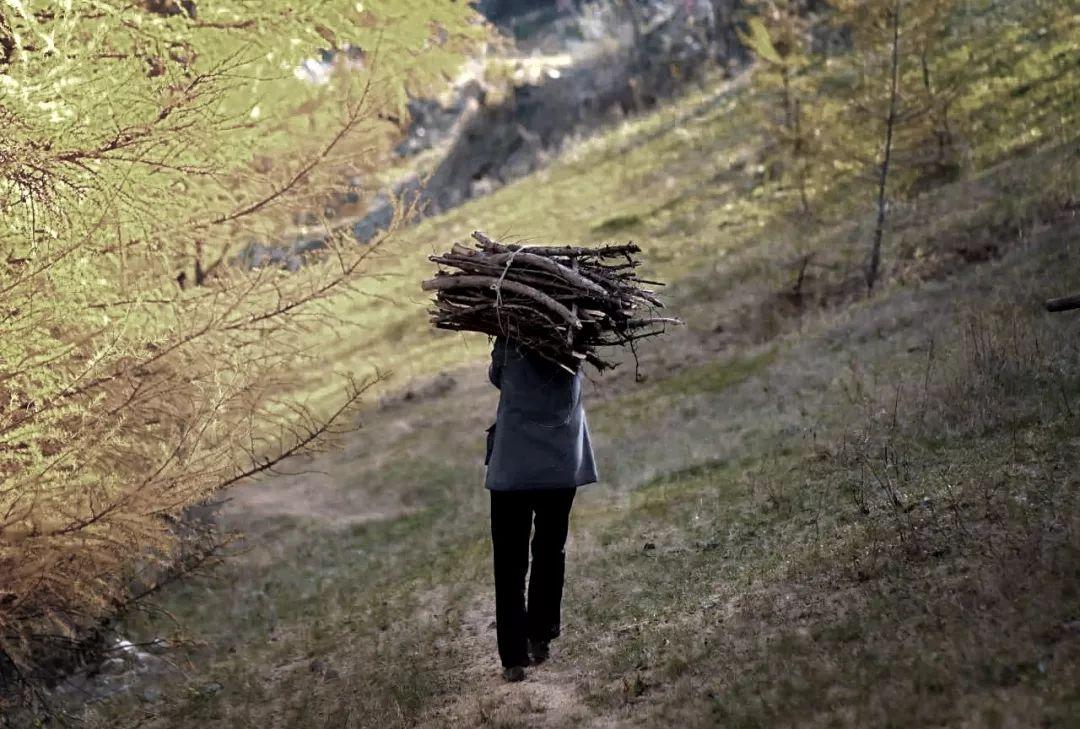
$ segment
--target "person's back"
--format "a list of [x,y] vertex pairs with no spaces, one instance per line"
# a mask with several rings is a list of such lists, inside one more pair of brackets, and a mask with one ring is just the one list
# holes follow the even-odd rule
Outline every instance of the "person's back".
[[[492,525],[496,594],[496,618],[499,653],[507,680],[520,680],[531,657],[535,664],[547,658],[549,642],[561,633],[561,601],[565,564],[564,550],[570,511],[577,487],[596,482],[597,476],[581,394],[582,371],[571,372],[511,339],[496,338],[488,378],[501,391],[496,423],[488,430],[486,488],[491,491]],[[525,606],[525,577],[529,566],[530,532],[535,518],[535,533],[532,538],[532,569]]]
[[486,488],[493,490],[579,486],[594,482],[597,477],[581,395],[581,370],[573,373],[512,340],[500,337],[495,342],[489,374],[490,380],[501,392],[496,424],[490,432]]

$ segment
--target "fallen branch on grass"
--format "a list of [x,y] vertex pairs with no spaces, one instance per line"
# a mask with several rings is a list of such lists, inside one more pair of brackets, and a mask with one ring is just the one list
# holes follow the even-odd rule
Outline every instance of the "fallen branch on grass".
[[1080,308],[1080,293],[1068,296],[1046,300],[1046,309],[1050,312],[1058,312],[1072,310]]

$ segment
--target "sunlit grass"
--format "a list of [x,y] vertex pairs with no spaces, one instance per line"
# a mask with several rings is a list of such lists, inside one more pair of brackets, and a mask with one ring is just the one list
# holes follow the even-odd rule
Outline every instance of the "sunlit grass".
[[[395,384],[487,355],[487,345],[482,337],[433,331],[427,323],[428,301],[418,284],[436,270],[426,258],[479,229],[497,237],[529,243],[591,244],[631,238],[644,245],[649,263],[648,274],[675,280],[733,238],[700,237],[712,222],[739,216],[737,199],[715,210],[689,211],[682,209],[700,199],[706,180],[725,170],[745,146],[737,131],[751,122],[752,109],[715,89],[711,94],[694,95],[657,114],[627,122],[608,134],[584,142],[549,168],[439,216],[402,230],[372,267],[372,279],[333,315],[359,326],[348,336],[323,336],[316,347],[326,368],[304,383],[315,408],[328,406],[341,384],[325,374],[335,368],[361,375],[379,370],[392,373]],[[634,230],[596,231],[608,221],[635,214],[642,221]],[[702,156],[698,145],[706,145],[721,152]],[[679,217],[682,232],[671,234],[671,221]],[[687,213],[698,220],[684,220]]]
[[[356,333],[323,335],[315,344],[324,367],[314,367],[305,387],[316,408],[334,401],[340,385],[327,373],[393,371],[388,387],[488,356],[484,337],[437,332],[428,327],[419,281],[434,270],[425,257],[478,230],[526,242],[590,243],[631,238],[646,247],[649,274],[674,282],[669,298],[690,322],[671,359],[686,355],[688,362],[654,371],[650,380],[589,407],[606,484],[575,506],[575,576],[567,593],[582,631],[561,648],[601,678],[585,689],[596,706],[612,712],[651,692],[659,675],[674,686],[656,699],[657,713],[690,707],[698,721],[773,718],[757,704],[757,690],[788,692],[792,706],[807,708],[838,683],[857,686],[868,703],[875,695],[878,662],[868,651],[845,672],[815,673],[823,658],[897,618],[880,596],[861,597],[858,616],[833,611],[834,584],[815,584],[807,604],[816,644],[770,619],[773,593],[788,588],[788,576],[822,576],[822,553],[840,544],[857,550],[850,497],[836,490],[837,469],[813,470],[799,459],[817,454],[769,450],[788,417],[776,415],[773,394],[761,394],[770,377],[793,377],[814,366],[826,371],[789,397],[789,410],[807,409],[800,424],[845,428],[857,410],[834,381],[854,357],[890,373],[894,357],[904,358],[906,382],[923,382],[925,353],[899,350],[876,328],[891,323],[890,299],[908,279],[898,275],[877,299],[862,300],[803,338],[788,320],[753,333],[753,344],[720,354],[689,351],[691,336],[712,334],[714,322],[748,317],[754,310],[736,295],[748,288],[765,297],[789,286],[794,253],[819,253],[822,280],[856,270],[864,250],[867,215],[803,226],[787,214],[791,196],[763,177],[754,130],[756,92],[736,83],[732,89],[691,95],[668,108],[581,142],[552,166],[479,200],[401,231],[355,299],[333,313],[360,326]],[[489,413],[455,393],[412,414],[415,430],[386,446],[379,441],[396,425],[394,413],[376,420],[382,432],[361,437],[367,451],[341,470],[350,473],[342,488],[364,493],[396,488],[418,508],[385,524],[355,526],[345,534],[311,522],[283,522],[265,538],[266,563],[239,571],[232,594],[209,598],[206,587],[183,587],[168,602],[188,625],[227,632],[235,623],[262,639],[268,603],[291,634],[257,648],[238,640],[239,654],[217,657],[216,671],[237,673],[237,694],[213,700],[257,717],[269,696],[257,664],[322,654],[347,665],[345,685],[313,685],[307,665],[273,692],[310,705],[313,692],[329,707],[357,695],[381,710],[396,702],[410,720],[454,692],[461,668],[451,651],[429,658],[440,641],[461,631],[464,614],[487,584],[486,503],[478,480],[481,433]],[[1023,127],[1024,107],[1004,101],[998,111],[1009,123],[977,142],[988,167],[974,167],[963,180],[896,208],[888,255],[912,268],[910,281],[922,281],[924,262],[958,239],[1010,242],[1077,198],[1075,133],[1049,135],[1046,149],[1015,158],[1017,137],[998,136]],[[795,347],[880,305],[871,342],[843,335],[813,351],[818,361],[801,361]],[[914,661],[938,633],[925,641],[872,645]],[[442,623],[425,622],[420,605],[445,591]],[[699,644],[702,635],[741,652],[739,671],[724,664],[728,654]],[[954,440],[941,452],[959,464],[971,443]],[[973,482],[1008,465],[1004,447]],[[178,722],[196,722],[182,702],[166,713]],[[968,626],[957,618],[951,638],[964,650]],[[865,194],[864,183],[850,181],[833,194]],[[779,638],[758,651],[759,625]],[[945,696],[962,696],[966,684],[954,680]],[[237,613],[227,621],[214,612],[232,603]],[[378,461],[378,469],[356,475],[352,467]],[[715,705],[698,689],[716,684]],[[720,618],[745,613],[730,629]],[[647,635],[619,632],[643,625]],[[299,714],[284,723],[304,726]],[[1005,654],[988,651],[991,664]],[[731,598],[730,613],[716,612]]]
[[[344,321],[360,325],[347,335],[321,335],[317,345],[322,366],[303,385],[317,411],[330,406],[341,385],[325,373],[337,369],[363,375],[379,370],[394,374],[387,387],[486,356],[487,344],[481,336],[434,332],[426,322],[427,301],[418,284],[435,270],[426,257],[479,229],[497,237],[528,243],[590,244],[631,239],[645,247],[646,273],[672,282],[700,278],[733,253],[750,251],[736,268],[745,276],[777,284],[787,275],[788,258],[770,260],[769,253],[818,250],[837,259],[862,250],[860,215],[819,226],[791,219],[792,194],[767,180],[757,154],[764,140],[756,132],[763,104],[770,103],[743,77],[726,83],[714,77],[708,90],[692,92],[658,112],[624,122],[616,128],[568,146],[562,156],[549,167],[451,211],[402,230],[372,268],[373,277],[333,313]],[[980,122],[970,125],[967,177],[976,181],[985,168],[1034,143],[1052,147],[1076,138],[1074,129],[1080,102],[1075,81],[1066,77],[1045,78],[1046,68],[1080,45],[1060,28],[1053,33],[1018,37],[1028,51],[1024,61],[1005,78],[990,79],[961,89],[955,107],[976,115]],[[991,189],[981,196],[961,197],[973,188],[953,188],[927,195],[931,213],[897,218],[898,252],[913,256],[935,246],[934,229],[956,226],[946,218],[962,217],[967,228],[1025,220],[1049,198],[1057,204],[1073,195],[1077,184],[1075,158],[1065,155],[1050,153],[1046,174],[1056,185],[1032,184],[1026,170],[1011,176],[1019,190]],[[837,179],[833,189],[822,191],[818,203],[826,207],[831,199],[865,199],[867,214],[871,205],[870,185],[863,181]],[[962,63],[962,54],[946,58],[947,63]],[[856,266],[857,257],[842,264]]]

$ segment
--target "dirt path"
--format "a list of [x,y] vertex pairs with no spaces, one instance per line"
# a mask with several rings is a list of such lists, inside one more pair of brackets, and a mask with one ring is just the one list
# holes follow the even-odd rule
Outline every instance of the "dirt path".
[[503,681],[495,647],[494,609],[491,596],[485,595],[474,600],[467,610],[455,640],[457,652],[461,655],[467,690],[452,701],[434,710],[417,725],[425,728],[473,726],[522,726],[551,728],[595,726],[593,713],[584,702],[580,684],[584,676],[581,670],[560,660],[557,641],[553,648],[552,659],[540,666],[528,668],[526,680],[517,684]]

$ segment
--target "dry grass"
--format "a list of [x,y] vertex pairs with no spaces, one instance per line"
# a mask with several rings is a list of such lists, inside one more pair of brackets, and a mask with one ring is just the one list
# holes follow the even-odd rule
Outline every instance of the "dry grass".
[[[363,429],[342,454],[302,465],[329,473],[295,493],[303,499],[324,488],[306,510],[284,499],[227,506],[225,522],[248,531],[247,549],[206,582],[191,582],[163,594],[163,606],[207,644],[188,652],[190,677],[153,706],[122,700],[91,709],[97,725],[212,726],[864,726],[869,725],[1066,726],[1078,703],[1075,458],[1076,319],[1037,314],[1042,294],[1077,288],[1076,249],[1074,148],[1066,143],[986,171],[900,211],[891,269],[880,294],[867,300],[849,284],[867,238],[862,217],[814,233],[771,211],[740,130],[748,114],[735,97],[715,96],[635,122],[579,149],[550,169],[419,227],[409,257],[385,261],[389,279],[351,313],[369,322],[376,352],[398,367],[400,380],[455,365],[452,389],[366,410]],[[691,326],[643,352],[640,384],[629,365],[591,386],[592,421],[605,483],[582,492],[575,510],[565,633],[554,661],[511,692],[497,682],[480,446],[496,402],[479,365],[456,366],[487,355],[484,343],[419,331],[424,302],[411,292],[426,253],[478,226],[527,235],[544,232],[561,240],[592,240],[594,227],[658,241],[655,271],[674,280],[669,298]],[[367,341],[325,343],[326,364],[347,366]],[[794,260],[815,253],[801,301],[789,297]],[[132,621],[124,628],[145,639],[174,627],[159,619]],[[985,241],[997,247],[992,256],[964,256]],[[197,690],[211,680],[226,687],[212,696]],[[1033,168],[1056,184],[1032,184]],[[323,386],[312,374],[313,402]]]
[[[1076,256],[1075,223],[1043,228],[1031,245],[948,280],[895,290],[863,305],[803,318],[801,328],[762,350],[761,360],[709,361],[691,333],[681,342],[699,365],[676,371],[656,351],[645,360],[645,384],[606,383],[604,408],[611,416],[651,391],[664,406],[630,427],[594,422],[606,484],[584,491],[575,510],[566,624],[555,661],[511,692],[498,682],[492,635],[485,504],[474,446],[495,405],[480,368],[461,370],[452,389],[370,413],[362,439],[320,466],[342,485],[338,512],[384,509],[395,493],[410,504],[411,516],[361,523],[233,509],[229,520],[250,530],[249,550],[210,584],[193,583],[168,596],[166,606],[211,643],[192,654],[190,685],[150,708],[156,726],[713,726],[1028,726],[1067,726],[1077,704],[1078,528],[1073,401],[1079,394],[1075,319],[1042,315],[1032,303],[1044,286],[1065,289],[1080,284],[1056,256]],[[96,709],[103,725],[134,716],[123,701]],[[210,680],[227,687],[211,697],[198,690]]]
[[[942,338],[934,350],[897,351],[871,375],[862,367],[855,383],[837,384],[858,425],[834,428],[791,452],[655,484],[590,560],[573,595],[584,604],[580,634],[569,659],[593,662],[591,695],[599,713],[628,726],[1069,726],[1079,704],[1080,522],[1072,399],[1080,393],[1075,321],[1049,318],[1028,305],[1032,279],[1066,285],[1076,277],[1056,277],[1048,270],[1060,249],[1077,254],[1069,239],[1075,226],[1053,234],[1031,253],[1039,263],[1016,260],[956,292],[954,302],[977,306],[981,285],[996,294],[995,304],[977,314],[933,312],[915,332]],[[878,304],[873,319],[879,322],[891,307]]]

